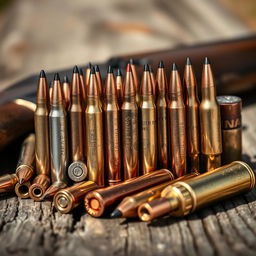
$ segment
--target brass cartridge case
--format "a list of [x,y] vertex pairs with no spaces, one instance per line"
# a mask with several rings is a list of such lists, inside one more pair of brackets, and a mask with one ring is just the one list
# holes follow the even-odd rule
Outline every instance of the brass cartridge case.
[[15,185],[17,184],[18,180],[17,176],[15,175],[17,174],[7,174],[0,176],[0,193],[8,192],[10,191],[14,191]]
[[166,74],[164,69],[163,62],[160,62],[159,67],[157,71],[156,84],[157,93],[155,94],[157,97],[156,103],[157,121],[157,136],[158,142],[157,146],[158,150],[158,164],[160,168],[167,168],[168,166],[169,161],[168,152],[168,135],[167,131],[168,123],[168,104],[166,96],[167,82]]
[[22,99],[19,99],[0,105],[0,151],[7,145],[18,138],[32,131],[34,126],[34,118],[35,104],[31,102]]
[[221,121],[219,105],[216,98],[215,85],[214,86],[213,76],[210,64],[208,59],[206,57],[205,62],[203,69],[202,78],[202,100],[200,104],[199,110],[200,114],[201,142],[201,149],[203,156],[203,171],[209,171],[218,168],[221,164],[222,143],[221,132]]
[[255,175],[250,166],[243,162],[239,161],[236,161],[216,169],[197,176],[188,180],[180,181],[168,186],[162,191],[161,196],[163,198],[156,199],[140,206],[138,213],[142,221],[148,221],[160,216],[167,214],[174,216],[184,216],[189,214],[200,208],[213,203],[250,190],[255,186]]
[[87,96],[87,105],[85,113],[86,133],[86,138],[87,166],[89,174],[89,180],[94,182],[100,186],[104,186],[104,155],[103,132],[103,123],[102,110],[100,100],[100,96],[95,75],[95,71],[92,67],[90,78],[90,82],[88,87]]
[[120,129],[120,109],[118,104],[117,95],[116,85],[114,76],[112,68],[110,67],[107,75],[105,87],[105,92],[104,115],[105,137],[105,156],[106,161],[105,166],[107,173],[108,181],[109,185],[113,185],[119,183],[121,180],[121,148],[120,139],[121,141],[120,134],[121,130]]
[[242,123],[241,116],[242,106],[242,102],[241,98],[234,96],[217,96],[217,100],[220,106],[221,118],[222,139],[222,143],[223,151],[221,156],[222,164],[227,164],[231,162],[241,160],[242,156]]
[[29,188],[29,197],[35,201],[41,201],[43,196],[47,189],[50,185],[50,177],[44,174],[38,174],[33,181],[32,185]]
[[56,193],[53,200],[55,208],[60,212],[63,213],[68,213],[78,206],[80,204],[81,204],[86,194],[91,191],[99,188],[99,187],[95,182],[89,181],[84,181],[86,182],[81,182],[76,184],[72,186],[61,190]]
[[141,132],[141,160],[142,170],[143,174],[145,174],[155,170],[157,166],[157,131],[156,112],[156,108],[153,97],[152,84],[150,76],[149,68],[146,64],[143,76],[141,86],[141,95],[140,110]]
[[34,134],[30,134],[23,142],[19,158],[16,170],[16,174],[18,178],[20,184],[22,184],[30,180],[34,174],[35,164],[35,136]]
[[[63,80],[63,84],[62,87],[65,104],[65,108],[67,112],[69,109],[71,100],[70,87],[69,81],[67,76],[64,76]],[[52,87],[50,88],[51,90],[52,92]],[[52,94],[51,92],[50,96]]]
[[121,108],[122,116],[122,135],[123,163],[124,181],[138,176],[139,166],[139,144],[138,139],[139,141],[138,130],[138,107],[136,101],[136,90],[132,76],[130,64],[127,64],[126,75],[124,87],[124,94],[123,103]]
[[170,143],[171,160],[171,164],[172,170],[177,177],[182,176],[186,174],[186,118],[185,107],[183,99],[183,94],[182,87],[179,74],[177,68],[175,64],[173,64],[173,69],[171,75],[170,83],[169,88],[169,102],[168,106],[169,114]]
[[185,98],[186,117],[187,145],[187,151],[189,158],[189,166],[191,171],[199,171],[199,166],[200,162],[199,157],[200,149],[199,126],[199,101],[198,97],[196,80],[191,62],[189,58],[188,58],[185,66],[184,77]]
[[77,66],[74,67],[73,73],[71,91],[71,103],[69,112],[69,116],[70,126],[69,124],[70,132],[70,144],[71,153],[70,151],[71,160],[71,164],[68,169],[68,175],[70,179],[76,182],[82,181],[86,178],[87,174],[87,168],[85,164],[85,160],[84,158],[85,154],[84,151],[85,147],[84,142],[84,126],[83,113],[84,115],[82,100],[81,81],[79,73]]
[[117,70],[116,80],[117,96],[120,109],[121,108],[123,100],[124,92],[123,92],[124,90],[123,85],[122,74],[120,69]]
[[88,213],[93,216],[96,217],[102,216],[104,212],[109,206],[119,202],[123,198],[129,195],[146,189],[155,185],[160,184],[167,181],[173,180],[174,178],[173,174],[169,170],[165,169],[161,169],[154,172],[148,173],[136,178],[131,179],[110,187],[99,189],[88,193],[85,197],[85,207]]
[[17,196],[23,199],[25,199],[29,198],[29,189],[31,185],[32,184],[28,181],[21,184],[19,183],[18,182],[15,186],[15,192]]

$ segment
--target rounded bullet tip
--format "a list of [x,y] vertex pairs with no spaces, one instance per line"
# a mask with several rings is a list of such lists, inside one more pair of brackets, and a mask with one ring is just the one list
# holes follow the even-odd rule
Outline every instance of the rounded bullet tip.
[[130,64],[133,65],[134,65],[134,59],[131,58],[129,61]]
[[55,81],[60,80],[59,74],[57,73],[54,74],[54,79]]
[[120,70],[118,67],[117,72],[117,76],[122,76],[121,68]]
[[144,66],[144,71],[149,72],[150,70],[149,65],[147,64],[145,65]]
[[210,64],[210,61],[208,57],[205,57],[205,62],[204,63],[205,65]]
[[192,65],[191,61],[189,57],[187,57],[186,61],[186,65]]
[[46,76],[44,70],[41,70],[40,73],[39,77],[42,78],[46,78]]
[[172,68],[173,71],[176,71],[177,69],[176,63],[173,63]]
[[65,75],[63,79],[63,83],[69,83],[69,80],[67,75]]
[[122,217],[122,212],[120,210],[116,209],[111,213],[111,218],[118,218]]
[[159,66],[157,67],[161,68],[164,68],[164,62],[162,60],[159,62]]
[[95,68],[93,67],[91,67],[90,74],[95,74]]
[[111,65],[109,65],[108,69],[108,73],[113,73],[113,70]]
[[97,65],[95,65],[94,68],[95,68],[95,72],[100,72],[99,66]]
[[73,73],[79,73],[79,70],[76,64],[73,69]]
[[83,71],[81,67],[79,70],[79,74],[82,75],[83,75]]

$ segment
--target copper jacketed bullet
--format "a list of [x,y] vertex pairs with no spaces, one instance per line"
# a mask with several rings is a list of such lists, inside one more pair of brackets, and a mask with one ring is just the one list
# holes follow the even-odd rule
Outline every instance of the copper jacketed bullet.
[[36,109],[34,117],[35,125],[35,147],[36,169],[36,173],[41,177],[36,177],[33,182],[29,190],[29,194],[31,198],[35,200],[39,200],[47,188],[50,184],[50,166],[49,131],[49,125],[48,121],[49,109],[49,91],[45,74],[43,69],[40,74],[38,85],[36,105]]
[[150,202],[145,203],[139,207],[138,214],[141,220],[145,221],[149,221],[163,215],[168,214],[177,217],[188,215],[198,209],[210,204],[250,190],[255,186],[255,175],[250,166],[243,162],[236,161],[216,169],[194,177],[188,180],[180,181],[166,187],[161,193],[161,197]]
[[25,199],[29,198],[29,189],[31,185],[32,184],[28,181],[23,183],[22,184],[18,183],[15,185],[15,189],[14,189],[17,196],[23,199]]
[[17,184],[18,180],[17,176],[15,175],[17,174],[7,174],[0,176],[0,193],[8,192],[10,191],[14,191],[15,185]]
[[203,170],[208,171],[213,170],[221,165],[222,142],[221,133],[221,121],[219,105],[216,98],[216,94],[213,76],[210,63],[207,57],[205,60],[202,76],[202,99],[199,110],[200,114],[201,141],[201,149],[203,157]]
[[87,168],[85,164],[84,153],[85,146],[84,143],[84,135],[83,114],[84,114],[82,102],[82,96],[80,78],[79,71],[76,65],[73,70],[73,73],[71,89],[71,103],[69,112],[69,116],[70,124],[69,123],[70,131],[70,148],[71,164],[68,169],[68,175],[70,179],[76,182],[83,181],[87,176]]
[[16,170],[16,174],[18,178],[20,184],[22,184],[30,180],[34,174],[35,164],[35,135],[31,133],[24,141],[22,145],[20,154]]
[[116,81],[117,95],[118,101],[120,108],[121,108],[123,100],[123,81],[122,74],[120,69],[117,70]]
[[157,126],[158,130],[157,132],[158,138],[157,136],[158,142],[158,163],[160,168],[167,168],[168,166],[168,135],[167,131],[168,121],[168,104],[166,95],[167,87],[167,80],[163,62],[161,61],[158,68],[157,73],[156,81],[157,93],[156,107],[157,113]]
[[144,174],[155,170],[157,166],[157,131],[156,112],[156,108],[153,97],[152,84],[150,76],[149,67],[147,64],[145,67],[143,74],[141,85],[141,95],[140,110],[141,132],[141,163],[143,175]]
[[106,161],[105,166],[107,173],[108,181],[109,185],[113,185],[121,181],[121,148],[120,139],[121,141],[120,134],[120,109],[118,104],[117,95],[116,85],[114,76],[112,68],[111,69],[111,65],[108,70],[107,76],[106,78],[104,98],[105,98],[104,106],[104,110],[105,144],[105,151]]
[[86,105],[86,96],[87,98],[86,93],[87,95],[86,90],[85,78],[83,72],[83,71],[80,67],[79,71],[79,75],[81,88],[81,93],[82,103],[81,101],[83,109],[85,109]]
[[131,70],[134,83],[134,84],[136,91],[136,101],[138,105],[140,101],[140,88],[138,76],[135,64],[134,65],[134,60],[132,59],[131,58],[129,62]]
[[[90,72],[92,67],[91,63],[88,63],[85,70],[85,82],[86,90],[88,88],[90,76]],[[86,95],[87,97],[87,92]]]
[[112,206],[117,203],[126,196],[130,195],[130,194],[138,192],[162,183],[168,181],[175,179],[173,175],[169,170],[165,169],[161,169],[154,172],[145,174],[139,177],[131,179],[116,185],[109,187],[96,190],[88,193],[85,197],[85,207],[88,213],[93,216],[96,217],[102,216],[105,210],[112,205]]
[[86,139],[87,165],[89,176],[89,180],[95,182],[100,186],[104,186],[104,154],[103,131],[103,121],[102,110],[100,100],[100,96],[98,87],[94,68],[91,68],[90,80],[87,93],[87,104],[85,116],[86,130]]
[[227,164],[234,161],[241,160],[242,156],[242,123],[241,116],[242,106],[242,102],[241,98],[234,96],[217,96],[217,100],[220,106],[221,117],[222,141],[223,152],[221,158],[222,164]]
[[189,164],[190,170],[195,171],[199,171],[199,157],[200,149],[199,126],[199,102],[197,92],[197,86],[194,73],[191,62],[189,58],[188,58],[185,66],[184,77],[185,100],[186,113],[187,137],[187,150],[189,158]]
[[95,72],[97,84],[98,84],[99,92],[101,98],[102,100],[103,94],[103,88],[101,75],[100,70],[98,65],[95,65]]
[[122,116],[122,140],[123,164],[124,180],[130,179],[138,176],[139,166],[139,147],[138,124],[138,107],[136,101],[136,89],[134,83],[133,77],[132,76],[130,64],[127,64],[126,75],[124,86],[124,92],[123,103],[121,108]]
[[81,182],[76,184],[72,186],[61,190],[56,193],[54,197],[54,205],[57,210],[62,213],[68,213],[82,203],[85,195],[89,192],[93,190],[98,189],[99,187],[95,182],[89,181],[84,181],[86,182]]
[[172,170],[177,177],[183,176],[186,172],[186,122],[185,107],[183,98],[183,94],[182,87],[179,74],[175,63],[173,65],[169,87],[169,102],[168,106],[169,114],[169,124],[170,140],[171,162],[171,166]]
[[156,80],[153,69],[150,65],[149,67],[150,75],[152,87],[152,91],[154,100],[156,100]]
[[70,106],[70,100],[71,102],[70,95],[70,86],[69,81],[67,75],[65,75],[63,79],[63,83],[62,87],[65,103],[65,107],[66,111],[68,111]]
[[52,183],[51,185],[44,194],[44,198],[49,198],[53,196],[58,191],[63,188],[67,186],[67,177],[68,153],[68,148],[67,125],[67,116],[64,104],[63,94],[62,94],[59,76],[57,72],[54,77],[52,98],[51,107],[49,115],[49,126],[50,140],[51,178]]

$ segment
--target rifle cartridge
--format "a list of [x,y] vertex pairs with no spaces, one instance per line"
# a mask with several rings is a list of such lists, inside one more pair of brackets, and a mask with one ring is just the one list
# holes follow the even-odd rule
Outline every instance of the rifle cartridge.
[[16,175],[17,174],[6,174],[1,176],[0,177],[0,193],[2,193],[12,191],[14,190],[16,183],[17,185],[18,179]]
[[145,65],[141,86],[141,99],[140,106],[141,130],[141,142],[142,154],[141,152],[142,170],[143,174],[150,172],[155,170],[157,166],[157,131],[156,112],[156,108],[153,97],[152,84],[150,76],[149,67],[148,65]]
[[156,92],[157,98],[156,102],[157,122],[158,148],[158,163],[160,168],[167,168],[168,166],[169,159],[168,158],[168,136],[167,129],[168,123],[167,125],[168,119],[167,120],[168,114],[168,103],[166,98],[167,80],[163,63],[162,60],[159,64],[158,70],[157,71],[156,84],[157,94]]
[[25,199],[29,198],[29,189],[31,185],[32,184],[28,181],[21,184],[19,183],[16,184],[14,189],[17,196],[23,199]]
[[86,94],[87,96],[86,89],[85,80],[83,72],[83,71],[80,67],[79,72],[80,83],[81,87],[80,85],[81,95],[81,101],[83,110],[85,110],[86,104],[86,96],[87,98]]
[[139,147],[138,124],[138,107],[136,101],[136,89],[134,83],[133,76],[132,78],[131,67],[128,63],[126,71],[126,75],[124,87],[124,94],[123,103],[121,108],[122,116],[122,133],[123,161],[124,177],[124,181],[138,176],[139,166]]
[[157,98],[156,97],[156,90],[157,92],[156,88],[157,90],[156,85],[156,80],[153,69],[151,66],[149,66],[150,76],[152,87],[152,92],[154,100],[155,102]]
[[129,61],[130,66],[133,79],[134,84],[136,91],[136,101],[139,106],[140,98],[140,88],[138,76],[135,64],[134,65],[134,61],[135,60],[131,59]]
[[58,73],[56,73],[54,77],[53,90],[52,98],[51,107],[49,115],[49,123],[50,141],[51,163],[51,179],[52,183],[50,187],[46,190],[43,196],[44,198],[48,198],[53,196],[57,191],[67,186],[67,174],[66,176],[68,161],[68,146],[67,123],[67,115],[64,106],[64,101]]
[[220,106],[221,117],[222,137],[222,143],[223,151],[221,156],[222,164],[227,164],[231,162],[241,160],[242,158],[242,131],[241,129],[242,125],[241,114],[242,106],[242,102],[241,98],[234,96],[217,96],[217,100]]
[[90,62],[89,62],[86,67],[85,72],[85,79],[86,93],[86,98],[87,96],[87,91],[89,84],[90,77],[90,73],[92,66]]
[[85,113],[86,133],[86,142],[87,165],[89,176],[89,180],[94,182],[100,186],[104,186],[104,155],[103,132],[103,123],[101,103],[100,96],[95,74],[95,68],[91,68],[90,80],[87,92],[87,105]]
[[120,109],[121,108],[123,100],[123,95],[124,97],[123,92],[124,88],[123,87],[123,83],[122,74],[120,69],[117,70],[116,80],[117,96]]
[[119,183],[121,180],[121,148],[120,139],[121,141],[120,134],[120,109],[118,104],[116,87],[115,80],[112,68],[110,65],[108,72],[106,80],[105,89],[105,96],[104,109],[105,143],[105,153],[106,161],[105,165],[107,173],[108,181],[109,185],[113,185]]
[[84,110],[83,112],[82,96],[81,85],[80,81],[81,81],[79,73],[77,66],[74,66],[73,73],[71,89],[71,103],[69,111],[70,129],[70,144],[71,153],[70,151],[71,160],[71,164],[68,169],[68,175],[71,180],[76,182],[80,182],[84,180],[87,176],[87,168],[85,164],[84,153],[84,147],[85,149],[84,140],[84,123],[83,116]]
[[216,97],[215,87],[210,62],[206,56],[203,69],[202,78],[202,98],[199,109],[200,117],[201,139],[201,147],[203,162],[203,171],[209,171],[215,169],[221,166],[222,141],[221,136],[221,124],[220,109]]
[[85,197],[85,207],[88,213],[92,216],[97,217],[102,216],[104,212],[109,206],[119,202],[123,198],[129,195],[146,189],[155,185],[160,184],[167,181],[173,180],[174,178],[173,174],[169,170],[165,169],[161,169],[153,172],[142,175],[142,176],[131,179],[110,187],[99,189],[88,193]]
[[60,212],[63,213],[68,213],[82,203],[83,200],[85,195],[89,192],[95,189],[97,189],[100,187],[94,182],[90,181],[86,181],[84,182],[78,183],[70,187],[61,190],[56,193],[53,200],[55,208]]
[[38,174],[34,179],[32,184],[29,188],[29,194],[30,198],[34,200],[35,201],[41,201],[42,199],[42,197],[47,189],[50,185],[50,178],[48,175],[42,174]]
[[177,178],[186,174],[186,118],[185,107],[183,98],[183,94],[182,87],[179,74],[175,62],[173,65],[169,87],[169,102],[168,106],[169,114],[169,118],[170,140],[171,164],[172,170]]
[[193,69],[192,64],[188,57],[185,67],[184,76],[185,100],[186,117],[187,145],[187,151],[189,158],[189,164],[190,170],[198,172],[200,167],[199,168],[200,162],[199,156],[200,150],[199,125],[199,101],[197,91],[197,86]]
[[255,185],[255,175],[250,166],[243,162],[239,161],[236,161],[229,164],[197,176],[188,180],[180,181],[166,187],[161,194],[161,198],[156,199],[140,206],[138,213],[141,220],[145,221],[149,221],[163,215],[168,214],[179,217],[187,215],[193,212],[199,208],[203,207],[217,201],[222,200],[241,193],[251,190]]
[[[62,88],[63,92],[65,104],[65,108],[67,112],[68,111],[70,106],[71,99],[70,94],[70,86],[69,81],[67,76],[65,76],[64,75]],[[52,92],[52,89],[51,90]]]
[[101,100],[103,99],[103,88],[101,75],[100,70],[98,65],[95,65],[95,70],[96,80],[98,85],[99,93]]
[[34,134],[30,134],[24,141],[22,145],[20,154],[16,170],[16,174],[18,178],[20,184],[22,184],[30,180],[34,174],[35,164],[35,136]]

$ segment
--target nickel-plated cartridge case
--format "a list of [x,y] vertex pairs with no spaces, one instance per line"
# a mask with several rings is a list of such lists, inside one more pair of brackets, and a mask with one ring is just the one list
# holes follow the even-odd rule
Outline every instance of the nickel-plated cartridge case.
[[186,118],[185,107],[183,97],[183,92],[179,74],[177,68],[175,64],[173,64],[173,68],[172,70],[169,88],[169,102],[168,106],[169,114],[169,125],[170,141],[171,163],[172,170],[177,177],[183,176],[186,172]]
[[152,82],[150,76],[149,67],[150,66],[146,65],[143,75],[141,86],[141,94],[140,111],[141,133],[141,163],[143,175],[144,174],[155,170],[157,166],[157,131],[156,112],[156,108],[153,97]]
[[241,160],[242,156],[242,123],[241,116],[242,106],[242,102],[241,98],[234,96],[218,96],[217,99],[220,107],[221,117],[222,141],[223,152],[221,156],[222,164],[227,164],[234,161]]
[[161,169],[154,172],[148,173],[136,178],[131,179],[113,186],[96,190],[88,193],[85,198],[85,207],[88,213],[93,216],[96,217],[103,215],[104,211],[111,205],[117,203],[126,196],[131,195],[129,194],[135,193],[164,182],[169,181],[174,179],[173,174],[169,170],[165,169]]
[[116,85],[114,76],[112,68],[110,66],[107,76],[106,80],[104,98],[105,96],[105,101],[103,106],[104,110],[105,144],[105,160],[106,158],[105,166],[107,173],[108,181],[109,185],[113,185],[119,183],[121,180],[121,146],[120,142],[121,138],[120,137],[121,133],[120,126],[120,109],[118,104],[117,95]]
[[84,181],[86,182],[81,182],[76,184],[72,186],[61,190],[56,193],[54,197],[54,205],[57,210],[62,213],[68,213],[75,208],[80,204],[81,204],[86,194],[91,191],[99,188],[99,187],[95,182],[89,181]]
[[208,59],[209,58],[205,58],[205,63],[203,68],[202,79],[202,98],[199,109],[200,115],[201,141],[201,148],[203,160],[203,170],[208,171],[212,170],[221,166],[222,141],[221,134],[221,121],[219,105],[216,98],[216,92],[210,63]]
[[15,175],[17,174],[7,174],[0,176],[0,193],[8,192],[10,191],[14,191],[15,185],[17,184],[18,180],[17,176]]
[[163,198],[156,199],[140,206],[138,213],[141,220],[148,221],[160,216],[167,214],[174,216],[184,216],[189,214],[200,208],[213,203],[250,190],[255,186],[255,175],[250,166],[243,162],[239,161],[236,161],[216,169],[197,176],[188,180],[180,181],[168,186],[162,191],[161,196]]
[[20,184],[22,184],[30,180],[34,174],[35,164],[35,136],[34,134],[30,134],[23,142],[19,158],[16,170],[16,174],[18,178]]
[[138,176],[139,166],[139,151],[138,120],[138,107],[136,101],[136,90],[132,76],[130,64],[127,64],[126,75],[124,86],[124,92],[123,103],[121,108],[122,116],[122,143],[123,163],[124,181]]
[[87,165],[89,176],[89,180],[95,182],[100,186],[104,186],[104,154],[103,131],[103,121],[99,90],[97,84],[94,67],[92,68],[90,78],[90,80],[87,92],[87,105],[85,113],[86,133],[86,138],[87,144],[86,142]]
[[29,189],[31,185],[32,184],[28,181],[21,184],[19,183],[18,182],[15,186],[15,192],[17,196],[23,199],[29,198]]
[[188,58],[185,66],[184,77],[185,98],[186,118],[187,145],[187,151],[189,159],[189,167],[191,171],[199,171],[199,166],[200,162],[199,158],[200,148],[200,140],[199,136],[200,132],[199,125],[199,101],[197,91],[197,86],[195,77],[191,62],[189,58]]

